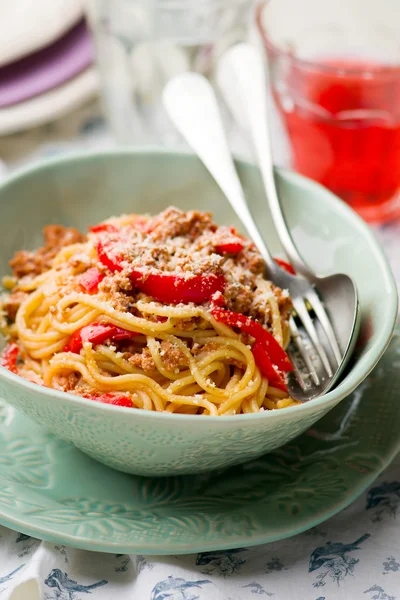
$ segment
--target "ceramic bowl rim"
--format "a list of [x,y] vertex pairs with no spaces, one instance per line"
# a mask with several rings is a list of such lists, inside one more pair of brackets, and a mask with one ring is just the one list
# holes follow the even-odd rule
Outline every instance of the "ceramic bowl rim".
[[[194,419],[192,415],[140,410],[99,403],[65,392],[39,386],[15,374],[0,365],[0,378],[6,380],[11,386],[52,397],[70,404],[82,405],[96,412],[103,411],[112,412],[116,415],[131,415],[129,419],[142,418],[168,422],[172,421],[203,424],[206,428],[211,422],[238,424],[250,421],[265,419],[286,419],[298,414],[317,411],[324,407],[328,408],[338,403],[358,387],[376,365],[384,353],[390,341],[396,324],[398,305],[397,286],[385,254],[368,226],[350,207],[321,185],[293,171],[280,167],[276,171],[283,174],[288,181],[293,180],[306,190],[316,190],[325,196],[328,206],[335,212],[343,215],[355,228],[360,230],[374,253],[390,288],[385,325],[377,334],[373,353],[360,368],[354,367],[337,387],[326,394],[307,403],[288,407],[282,410],[226,416],[209,416],[205,419]],[[12,173],[0,182],[0,190],[12,185],[19,180],[41,171],[49,170],[56,165],[78,162],[90,161],[94,159],[121,156],[168,156],[178,159],[200,160],[192,152],[154,147],[126,147],[85,151],[72,151],[44,160],[36,161]],[[255,164],[241,157],[235,156],[236,163],[246,167],[257,168]]]

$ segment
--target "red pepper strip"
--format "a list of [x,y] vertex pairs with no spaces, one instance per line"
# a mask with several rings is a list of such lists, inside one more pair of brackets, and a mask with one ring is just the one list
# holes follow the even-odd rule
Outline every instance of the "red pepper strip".
[[[225,277],[215,274],[187,276],[179,274],[160,272],[146,273],[146,270],[133,269],[130,274],[131,279],[137,288],[160,302],[172,304],[193,302],[197,304],[201,304],[210,298],[211,295],[218,291],[222,291],[225,286]],[[116,240],[100,240],[97,245],[97,251],[99,259],[111,272],[122,271],[122,265],[123,257],[114,251],[116,243]]]
[[294,369],[287,354],[271,334],[258,323],[250,318],[238,313],[220,308],[213,308],[210,313],[219,321],[229,326],[237,328],[255,338],[256,341],[261,343],[272,364],[277,367],[280,371],[288,372]]
[[1,360],[1,365],[9,370],[14,373],[18,375],[17,364],[17,360],[19,352],[18,346],[14,343],[10,343],[6,348],[3,353]]
[[211,306],[212,308],[219,307],[224,307],[226,304],[225,298],[221,291],[217,291],[211,296],[210,300]]
[[287,271],[289,273],[293,275],[296,275],[296,273],[292,265],[289,263],[283,260],[278,258],[274,258],[275,262],[283,269]]
[[222,254],[236,254],[243,250],[244,246],[244,238],[238,233],[234,227],[221,227],[218,232],[216,236],[215,247],[215,252]]
[[215,292],[224,290],[225,284],[225,278],[214,274],[206,275],[197,275],[186,277],[180,274],[156,272],[144,275],[142,271],[135,270],[129,275],[137,288],[160,302],[168,304],[188,303],[192,302],[196,304],[200,304],[210,298]]
[[95,225],[88,228],[92,233],[107,232],[118,232],[119,230],[116,226],[110,223],[101,223],[96,225]]
[[228,238],[222,243],[216,245],[215,248],[216,252],[222,254],[236,254],[243,250],[244,246],[242,242],[232,237],[233,238]]
[[279,389],[283,391],[287,392],[287,387],[283,377],[277,372],[272,364],[270,359],[263,346],[262,342],[258,341],[252,346],[252,352],[256,363],[262,375],[268,379],[270,385]]
[[99,344],[106,340],[118,341],[130,339],[134,338],[137,334],[133,332],[111,325],[99,323],[92,323],[91,325],[85,326],[75,331],[71,336],[68,342],[64,348],[64,352],[71,352],[79,354],[84,342],[90,342],[93,344]]
[[123,258],[121,255],[114,253],[114,249],[116,244],[116,240],[100,240],[97,244],[97,252],[100,262],[105,266],[112,272],[119,272],[123,270],[122,264]]
[[100,282],[104,279],[105,275],[99,271],[96,267],[92,267],[94,268],[89,268],[86,272],[82,274],[79,280],[79,284],[82,289],[86,292],[91,293],[97,292]]
[[96,401],[103,403],[110,404],[123,407],[134,408],[132,400],[128,397],[123,395],[114,395],[110,393],[106,393],[99,396],[84,396],[90,399]]

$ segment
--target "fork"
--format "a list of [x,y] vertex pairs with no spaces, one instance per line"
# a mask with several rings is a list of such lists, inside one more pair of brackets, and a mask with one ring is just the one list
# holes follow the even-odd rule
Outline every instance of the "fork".
[[[340,274],[322,278],[318,277],[308,269],[295,247],[283,217],[275,187],[271,154],[260,164],[269,199],[271,193],[276,196],[272,205],[274,220],[283,245],[298,275],[292,275],[279,267],[268,248],[250,212],[227,142],[214,90],[205,78],[195,73],[183,73],[170,80],[163,92],[164,105],[172,121],[214,177],[265,260],[269,279],[283,289],[288,289],[296,312],[290,319],[291,342],[288,348],[288,352],[294,366],[294,373],[289,375],[288,387],[290,395],[300,401],[307,401],[328,391],[338,379],[353,349],[358,310],[357,289],[349,276]],[[324,299],[334,300],[329,303],[336,314],[344,310],[348,319],[336,318],[333,326],[315,287],[325,292]],[[268,136],[264,141],[257,140],[257,156],[269,149]],[[251,107],[259,114],[264,105]],[[266,129],[260,127],[263,135]]]

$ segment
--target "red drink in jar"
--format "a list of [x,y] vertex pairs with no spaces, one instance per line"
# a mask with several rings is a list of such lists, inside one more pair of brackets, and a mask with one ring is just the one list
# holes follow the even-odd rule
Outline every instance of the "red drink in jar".
[[337,57],[336,53],[329,59],[329,49],[320,53],[315,60],[295,57],[290,51],[283,52],[272,43],[263,28],[259,14],[259,23],[264,39],[270,63],[274,98],[288,134],[292,153],[292,166],[299,172],[322,183],[345,201],[369,222],[385,222],[400,216],[400,67],[384,62],[354,58],[355,53]]

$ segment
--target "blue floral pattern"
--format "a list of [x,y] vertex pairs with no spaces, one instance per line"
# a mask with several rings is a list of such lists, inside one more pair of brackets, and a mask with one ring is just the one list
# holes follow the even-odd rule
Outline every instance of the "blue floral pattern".
[[154,587],[149,600],[198,600],[200,597],[197,590],[202,590],[205,584],[210,584],[211,580],[204,580],[192,581],[181,578],[176,578],[169,576],[168,578],[157,583]]
[[371,520],[374,522],[382,521],[386,517],[390,517],[395,518],[400,505],[400,481],[392,481],[390,482],[384,482],[370,489],[367,496],[367,500],[366,509],[371,512]]
[[260,583],[254,581],[250,583],[243,586],[244,589],[249,588],[250,592],[255,595],[265,596],[272,597],[274,594],[266,590],[265,589]]
[[400,569],[400,564],[393,556],[389,556],[386,561],[383,562],[383,567],[384,569],[383,574],[385,575],[391,572],[398,572]]
[[115,556],[117,560],[117,567],[116,565],[113,572],[120,573],[128,571],[129,565],[131,564],[131,560],[129,556],[122,554],[117,554]]
[[16,538],[15,545],[17,555],[20,559],[25,557],[29,555],[34,552],[38,545],[39,545],[40,541],[27,535],[20,533],[18,533]]
[[43,583],[52,590],[52,593],[47,594],[47,600],[79,600],[82,596],[82,594],[89,594],[94,590],[107,584],[108,580],[102,580],[92,584],[86,585],[82,585],[70,578],[67,573],[63,572],[59,569],[53,569]]
[[366,594],[372,594],[370,595],[369,596],[369,600],[396,600],[396,596],[388,595],[385,591],[381,586],[375,584],[368,589],[363,592]]
[[136,569],[139,575],[141,571],[147,570],[151,570],[150,571],[154,568],[154,565],[147,560],[143,555],[137,555],[136,560]]
[[244,548],[230,550],[200,553],[197,556],[196,561],[196,565],[202,565],[201,573],[210,575],[211,574],[221,576],[225,578],[228,576],[239,573],[242,567],[246,562],[239,554],[248,551]]
[[0,586],[10,581],[18,571],[20,571],[25,565],[23,564],[21,565],[12,571],[6,574],[7,575],[0,576]]
[[66,546],[60,544],[54,546],[55,550],[57,550],[63,558],[64,559],[64,563],[69,564],[69,560],[67,554]]
[[323,571],[317,575],[317,579],[313,586],[318,587],[326,585],[326,577],[328,576],[339,585],[342,580],[349,574],[353,574],[355,565],[358,564],[359,560],[349,556],[349,554],[360,549],[360,544],[367,540],[371,535],[367,533],[362,536],[352,543],[343,543],[339,542],[335,543],[328,542],[322,546],[316,548],[311,555],[309,565],[309,571],[310,573],[323,568]]
[[276,571],[278,572],[283,570],[286,568],[279,558],[277,557],[273,557],[273,558],[269,560],[266,564],[266,572],[269,573]]

